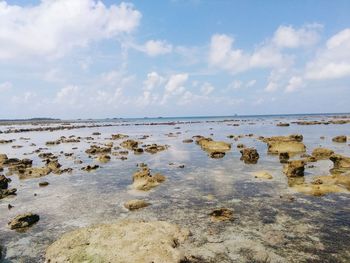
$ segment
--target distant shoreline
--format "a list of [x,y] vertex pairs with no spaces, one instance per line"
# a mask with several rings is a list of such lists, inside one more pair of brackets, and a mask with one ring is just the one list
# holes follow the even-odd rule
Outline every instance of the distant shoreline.
[[12,122],[10,123],[17,122],[59,122],[57,123],[64,122],[83,122],[106,121],[112,121],[121,120],[125,121],[130,120],[158,120],[181,119],[200,119],[223,118],[242,118],[265,117],[291,117],[296,116],[294,117],[303,116],[331,116],[333,115],[338,116],[345,115],[350,115],[350,113],[297,113],[293,114],[267,114],[245,115],[234,115],[214,116],[216,115],[210,116],[170,116],[148,117],[130,117],[102,118],[98,118],[94,119],[94,118],[85,119],[81,118],[73,119],[66,119],[43,117],[14,119],[0,119],[0,123]]

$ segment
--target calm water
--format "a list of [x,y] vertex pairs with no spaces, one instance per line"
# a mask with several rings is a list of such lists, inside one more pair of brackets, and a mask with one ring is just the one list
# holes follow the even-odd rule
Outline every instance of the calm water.
[[[170,144],[168,150],[153,155],[146,153],[139,155],[129,154],[127,160],[122,161],[113,156],[109,163],[101,164],[102,168],[89,173],[79,170],[83,166],[98,162],[88,157],[85,151],[90,145],[86,140],[76,143],[51,146],[43,152],[51,152],[58,155],[61,151],[74,153],[74,157],[66,157],[60,153],[59,161],[64,168],[71,167],[75,170],[71,174],[51,175],[38,179],[18,180],[17,176],[11,176],[10,188],[17,188],[17,195],[0,200],[0,245],[4,247],[5,255],[3,262],[42,262],[46,247],[67,231],[97,223],[108,223],[127,218],[135,218],[149,220],[165,220],[190,229],[193,234],[190,245],[186,249],[189,254],[203,257],[209,262],[249,262],[248,254],[262,251],[268,255],[271,262],[350,262],[350,194],[332,194],[316,197],[300,194],[289,188],[278,157],[267,154],[266,144],[256,139],[260,136],[287,135],[296,133],[303,134],[308,153],[320,146],[329,148],[338,153],[350,156],[349,144],[335,144],[330,139],[337,135],[349,135],[350,125],[320,125],[304,126],[293,124],[289,127],[275,127],[276,122],[284,121],[289,122],[303,117],[297,116],[278,117],[277,116],[243,118],[233,122],[220,122],[231,117],[199,119],[173,119],[169,121],[194,122],[190,124],[164,125],[134,125],[140,123],[154,122],[154,120],[130,120],[112,123],[125,125],[99,128],[89,128],[49,132],[36,132],[0,134],[0,139],[16,139],[15,143],[0,145],[0,152],[12,157],[33,159],[33,166],[43,165],[40,158],[32,151],[40,147],[46,147],[44,142],[72,135],[86,137],[97,131],[101,133],[92,143],[107,143],[111,134],[122,133],[136,139],[144,135],[151,135],[142,143]],[[132,175],[137,169],[136,163],[146,162],[153,172],[160,172],[168,178],[165,182],[149,192],[139,192],[131,189]],[[181,141],[195,135],[210,136],[215,139],[232,143],[232,149],[223,159],[211,159],[196,143],[185,144]],[[32,212],[40,215],[40,221],[25,232],[19,233],[8,228],[6,223],[17,214]],[[257,165],[247,165],[238,159],[242,156],[236,146],[239,142],[256,148],[261,156]],[[227,207],[234,211],[234,221],[212,223],[208,215],[214,208]],[[308,182],[316,175],[328,175],[332,164],[329,160],[312,163],[317,167],[306,169],[305,177]],[[133,212],[128,211],[122,206],[126,200],[141,198],[150,202],[152,206]],[[264,169],[273,175],[273,179],[268,181],[254,178],[251,173]],[[231,134],[238,135],[255,134],[235,141],[226,137]],[[37,183],[48,180],[49,186],[40,188]],[[328,117],[313,116],[306,118],[320,120]],[[170,133],[182,132],[175,137],[166,136]],[[83,164],[74,164],[75,159],[83,160]],[[290,202],[287,196],[294,196],[296,201]],[[23,145],[18,149],[13,149],[11,145]],[[240,123],[236,128],[227,124]],[[6,130],[9,126],[0,126],[0,130]],[[11,210],[7,209],[8,204],[15,206]],[[119,145],[120,141],[113,141],[115,146]],[[169,119],[157,119],[162,123]],[[177,168],[184,163],[185,169]],[[30,127],[30,125],[21,125],[18,127]],[[26,141],[19,137],[31,138]],[[319,136],[326,136],[322,141]]]

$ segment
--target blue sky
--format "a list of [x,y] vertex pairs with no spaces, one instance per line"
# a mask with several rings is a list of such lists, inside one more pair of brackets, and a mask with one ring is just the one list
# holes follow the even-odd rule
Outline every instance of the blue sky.
[[341,112],[349,112],[350,48],[350,1],[279,1],[171,0],[133,1],[129,2],[85,0],[0,1],[0,118],[56,117],[61,118],[84,118],[211,115]]

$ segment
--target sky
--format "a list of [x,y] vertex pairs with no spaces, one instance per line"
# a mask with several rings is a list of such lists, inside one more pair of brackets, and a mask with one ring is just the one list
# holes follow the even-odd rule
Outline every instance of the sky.
[[269,114],[324,113],[350,112],[350,0],[306,0],[302,1],[288,0],[281,1],[225,0],[138,0],[127,2],[107,0],[100,1],[94,0],[0,0],[0,119],[47,117],[67,119],[80,118],[146,117],[171,116],[215,116]]

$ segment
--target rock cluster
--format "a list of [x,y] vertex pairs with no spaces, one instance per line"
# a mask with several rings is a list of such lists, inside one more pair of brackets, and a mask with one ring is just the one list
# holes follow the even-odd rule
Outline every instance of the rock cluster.
[[147,191],[157,186],[161,183],[165,181],[165,176],[162,175],[158,173],[153,175],[151,175],[151,173],[150,169],[146,166],[147,167],[140,167],[138,171],[133,175],[133,187],[137,190]]

